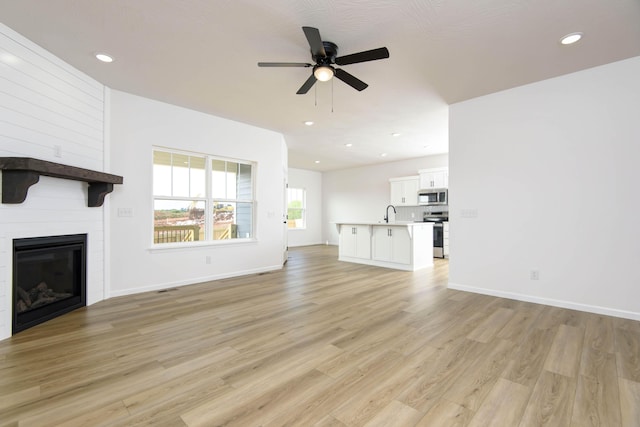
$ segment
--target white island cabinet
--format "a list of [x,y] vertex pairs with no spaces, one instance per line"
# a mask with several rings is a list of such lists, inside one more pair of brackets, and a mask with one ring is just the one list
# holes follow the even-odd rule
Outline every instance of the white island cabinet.
[[365,225],[346,225],[340,230],[339,257],[363,258],[367,259],[371,257],[371,234],[370,227]]
[[376,261],[381,261],[405,264],[411,264],[411,238],[409,232],[409,228],[400,226],[389,225],[387,226],[379,226],[373,227],[372,246],[372,259]]
[[363,223],[336,223],[339,234],[339,260],[344,261],[378,266],[403,270],[413,271],[433,265],[433,224],[421,222]]

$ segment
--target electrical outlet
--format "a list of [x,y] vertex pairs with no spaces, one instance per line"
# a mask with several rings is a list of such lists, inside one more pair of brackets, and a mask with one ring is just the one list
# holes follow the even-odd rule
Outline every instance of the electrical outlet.
[[530,273],[530,280],[539,280],[539,270],[531,270]]
[[211,264],[211,256],[206,256],[205,259],[205,263],[207,264]]
[[411,214],[411,218],[414,219],[415,217],[415,213],[412,212]]
[[54,152],[54,156],[60,158],[62,157],[62,147],[59,145],[55,145],[53,146]]

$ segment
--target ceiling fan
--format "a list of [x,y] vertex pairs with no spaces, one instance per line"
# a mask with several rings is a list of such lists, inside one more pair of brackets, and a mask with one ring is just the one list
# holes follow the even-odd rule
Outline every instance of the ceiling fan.
[[357,63],[389,58],[389,50],[385,47],[355,53],[337,58],[338,46],[334,43],[322,40],[318,29],[311,27],[302,27],[311,49],[312,58],[315,64],[307,63],[275,62],[258,62],[258,67],[313,67],[313,71],[310,77],[300,88],[296,94],[306,94],[315,83],[317,81],[328,81],[334,76],[355,89],[359,91],[366,89],[368,85],[354,76],[340,68],[335,68],[333,64],[341,66]]

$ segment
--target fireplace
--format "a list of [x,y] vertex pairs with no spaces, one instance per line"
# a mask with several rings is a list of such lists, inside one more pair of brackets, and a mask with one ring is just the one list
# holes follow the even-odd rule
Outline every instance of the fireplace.
[[13,242],[13,333],[16,333],[86,305],[86,250],[87,234],[16,239]]

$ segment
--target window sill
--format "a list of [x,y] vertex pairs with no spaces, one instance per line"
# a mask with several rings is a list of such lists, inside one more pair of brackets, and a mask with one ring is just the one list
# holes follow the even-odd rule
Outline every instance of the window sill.
[[302,231],[306,230],[306,227],[300,227],[296,228],[288,228],[288,231]]
[[206,248],[223,247],[241,245],[254,244],[258,242],[258,240],[254,238],[245,239],[233,239],[227,240],[211,241],[184,243],[177,243],[157,244],[147,249],[148,252],[153,253],[160,253],[170,251],[189,251],[200,250]]

